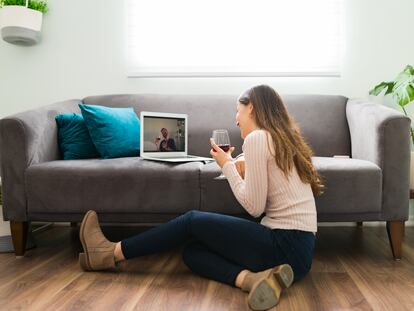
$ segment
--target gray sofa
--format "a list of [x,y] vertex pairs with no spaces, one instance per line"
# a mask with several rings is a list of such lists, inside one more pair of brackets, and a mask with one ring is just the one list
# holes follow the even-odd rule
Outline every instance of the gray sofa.
[[[235,198],[226,180],[214,180],[221,170],[215,162],[207,164],[200,162],[174,164],[148,161],[135,157],[109,159],[61,160],[57,139],[56,114],[73,112],[80,113],[78,103],[96,104],[114,107],[133,107],[139,116],[140,110],[186,113],[189,115],[189,153],[209,157],[209,139],[213,129],[225,128],[229,130],[231,141],[236,148],[234,155],[241,153],[242,140],[235,119],[237,95],[188,95],[135,94],[91,96],[80,100],[67,100],[9,116],[0,120],[0,138],[1,172],[3,183],[3,214],[5,220],[10,220],[16,255],[23,255],[29,221],[80,222],[86,210],[95,209],[103,222],[119,222],[158,223],[167,221],[191,209],[224,213],[261,221],[247,214]],[[326,193],[316,198],[318,222],[341,222],[386,221],[391,249],[395,259],[401,259],[401,240],[409,206],[410,120],[398,111],[377,104],[330,95],[282,95],[287,107],[298,123],[303,135],[314,151],[313,162],[325,181]],[[332,157],[335,155],[350,155],[349,159]]]

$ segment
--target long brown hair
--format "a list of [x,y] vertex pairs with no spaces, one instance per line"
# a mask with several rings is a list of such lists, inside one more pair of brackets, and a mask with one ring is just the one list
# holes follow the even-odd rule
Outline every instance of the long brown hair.
[[[314,195],[319,197],[324,191],[324,185],[322,184],[321,177],[313,165],[311,158],[314,154],[312,149],[305,141],[300,132],[300,130],[293,118],[289,113],[279,94],[271,87],[267,85],[257,85],[247,90],[241,95],[238,100],[241,104],[247,105],[251,103],[253,107],[253,113],[255,117],[256,125],[260,128],[268,131],[271,135],[275,149],[275,162],[282,171],[287,178],[294,164],[302,182],[310,184]],[[268,150],[271,152],[270,145]]]

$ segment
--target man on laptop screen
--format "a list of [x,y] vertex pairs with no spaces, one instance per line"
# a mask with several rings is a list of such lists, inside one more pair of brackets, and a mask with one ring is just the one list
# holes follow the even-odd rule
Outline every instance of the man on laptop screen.
[[187,141],[188,135],[187,131],[188,125],[188,116],[185,114],[180,114],[153,112],[142,111],[140,116],[141,130],[141,144],[141,157],[146,159],[153,160],[173,162],[204,161],[212,161],[215,159],[195,156],[187,154],[188,146]]
[[169,138],[168,130],[166,128],[162,128],[161,131],[163,137],[162,141],[160,137],[157,137],[155,142],[159,151],[177,151],[177,149],[175,141],[173,138]]

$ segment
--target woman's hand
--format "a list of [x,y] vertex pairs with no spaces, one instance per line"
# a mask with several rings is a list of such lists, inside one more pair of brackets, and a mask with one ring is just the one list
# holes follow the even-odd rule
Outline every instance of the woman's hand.
[[245,173],[245,160],[244,156],[240,156],[239,158],[235,159],[235,164],[238,172],[240,176],[244,179]]
[[236,148],[232,147],[229,149],[230,150],[226,152],[216,145],[213,138],[210,138],[210,143],[212,147],[211,151],[210,149],[210,154],[216,161],[218,165],[222,168],[227,161],[233,161],[231,154],[234,150]]

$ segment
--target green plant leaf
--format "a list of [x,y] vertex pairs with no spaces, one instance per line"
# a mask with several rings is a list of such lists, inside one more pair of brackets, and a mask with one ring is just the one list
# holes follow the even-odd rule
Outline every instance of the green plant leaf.
[[404,70],[405,71],[407,71],[410,75],[414,75],[414,70],[413,66],[409,65],[408,64]]
[[[383,89],[388,88],[383,96],[390,94],[392,97],[393,101],[397,103],[402,109],[405,115],[408,116],[404,106],[414,101],[414,69],[412,65],[407,65],[397,76],[394,81],[390,82],[382,82],[369,91],[369,95],[376,95],[380,94]],[[410,127],[410,133],[414,145],[414,133],[413,128]]]
[[393,91],[395,84],[394,82],[388,82],[387,89],[384,95],[387,95],[393,92]]
[[404,106],[408,104],[412,101],[414,100],[414,98],[411,84],[412,84],[414,80],[414,76],[411,73],[412,69],[407,66],[404,71],[400,73],[396,79],[393,91],[398,97],[399,101],[398,103],[400,106]]
[[409,98],[406,93],[401,92],[397,94],[398,100],[398,104],[402,107],[406,105],[410,102]]
[[414,85],[412,84],[408,84],[410,85],[407,85],[406,91],[408,95],[410,102],[414,100]]
[[389,82],[381,82],[381,83],[377,85],[372,89],[369,92],[370,95],[372,95],[376,96],[380,94],[386,87],[388,92],[388,88]]
[[414,100],[414,69],[411,65],[407,65],[404,70],[400,72],[394,81],[388,82],[382,82],[369,91],[369,94],[377,96],[386,88],[384,96],[390,94],[392,95],[394,101],[402,107],[410,103]]

